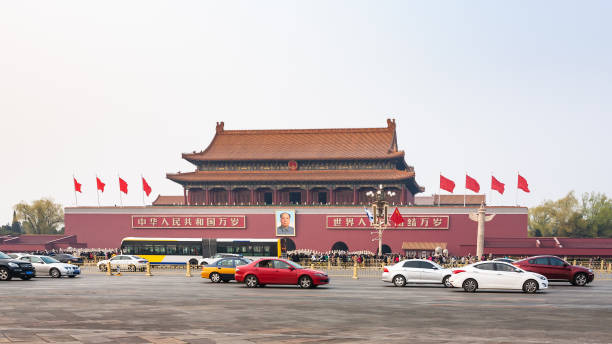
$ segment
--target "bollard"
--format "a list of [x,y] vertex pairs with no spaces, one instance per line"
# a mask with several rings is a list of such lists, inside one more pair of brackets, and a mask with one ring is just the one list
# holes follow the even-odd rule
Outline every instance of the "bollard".
[[107,276],[111,276],[114,274],[112,274],[110,261],[107,261],[106,266],[107,270],[106,268],[106,274]]
[[337,265],[339,268],[341,264],[340,261],[340,257],[337,257]]
[[611,273],[612,271],[612,263],[608,263],[608,267],[607,269],[608,273]]
[[330,258],[328,258],[327,263],[328,263],[327,265],[328,271],[331,270],[331,262]]
[[150,265],[150,262],[147,261],[146,266],[146,276],[152,276]]
[[357,262],[355,259],[353,269],[353,274],[352,278],[354,279],[358,279],[357,272]]
[[573,262],[572,266],[573,264],[575,267],[576,263],[576,259],[574,259]]
[[192,277],[191,270],[190,262],[187,262],[186,265],[187,270],[186,275],[186,277]]
[[312,270],[314,270],[314,265],[311,261],[310,268]]
[[603,273],[604,267],[604,261],[602,258],[600,266],[600,269]]

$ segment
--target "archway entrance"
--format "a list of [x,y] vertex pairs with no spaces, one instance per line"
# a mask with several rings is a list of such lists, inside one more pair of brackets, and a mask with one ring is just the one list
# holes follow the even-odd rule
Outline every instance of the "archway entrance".
[[331,249],[333,251],[348,251],[348,246],[343,242],[337,242],[335,243],[334,243]]
[[389,246],[385,244],[383,244],[382,247],[382,254],[391,254],[392,252],[390,246]]
[[296,248],[296,246],[293,240],[289,238],[282,238],[281,241],[281,250],[283,253],[289,251],[294,251]]

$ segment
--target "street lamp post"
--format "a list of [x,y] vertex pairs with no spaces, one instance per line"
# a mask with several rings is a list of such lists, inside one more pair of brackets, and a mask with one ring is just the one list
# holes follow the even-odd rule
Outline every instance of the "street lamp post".
[[378,231],[370,234],[378,234],[377,238],[372,239],[372,241],[378,241],[378,255],[382,256],[382,235],[384,230],[388,225],[389,218],[388,217],[388,203],[385,199],[386,196],[393,197],[397,193],[390,191],[384,192],[382,184],[380,184],[377,191],[369,191],[365,194],[372,199],[372,214],[374,219],[373,223],[373,227]]

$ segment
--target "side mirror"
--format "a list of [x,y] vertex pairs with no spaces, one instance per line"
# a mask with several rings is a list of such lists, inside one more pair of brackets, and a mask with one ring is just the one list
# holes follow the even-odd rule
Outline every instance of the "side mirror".
[[519,269],[515,269],[514,272],[520,273],[524,272],[523,271]]
[[566,268],[570,266],[568,263],[564,262],[563,266]]
[[294,271],[295,269],[295,267],[291,266],[289,268],[290,271]]

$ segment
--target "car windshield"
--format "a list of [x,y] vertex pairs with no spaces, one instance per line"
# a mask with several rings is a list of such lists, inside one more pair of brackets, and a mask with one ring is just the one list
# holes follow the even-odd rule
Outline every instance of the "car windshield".
[[41,256],[40,258],[46,263],[50,264],[53,263],[59,263],[59,261],[53,258],[45,256]]
[[287,262],[293,266],[297,269],[302,269],[304,268],[300,265],[294,262],[290,261],[285,261]]
[[140,259],[138,260],[144,259],[138,256],[131,256],[135,259]]
[[0,252],[0,259],[11,259],[11,257],[7,255],[2,252]]

